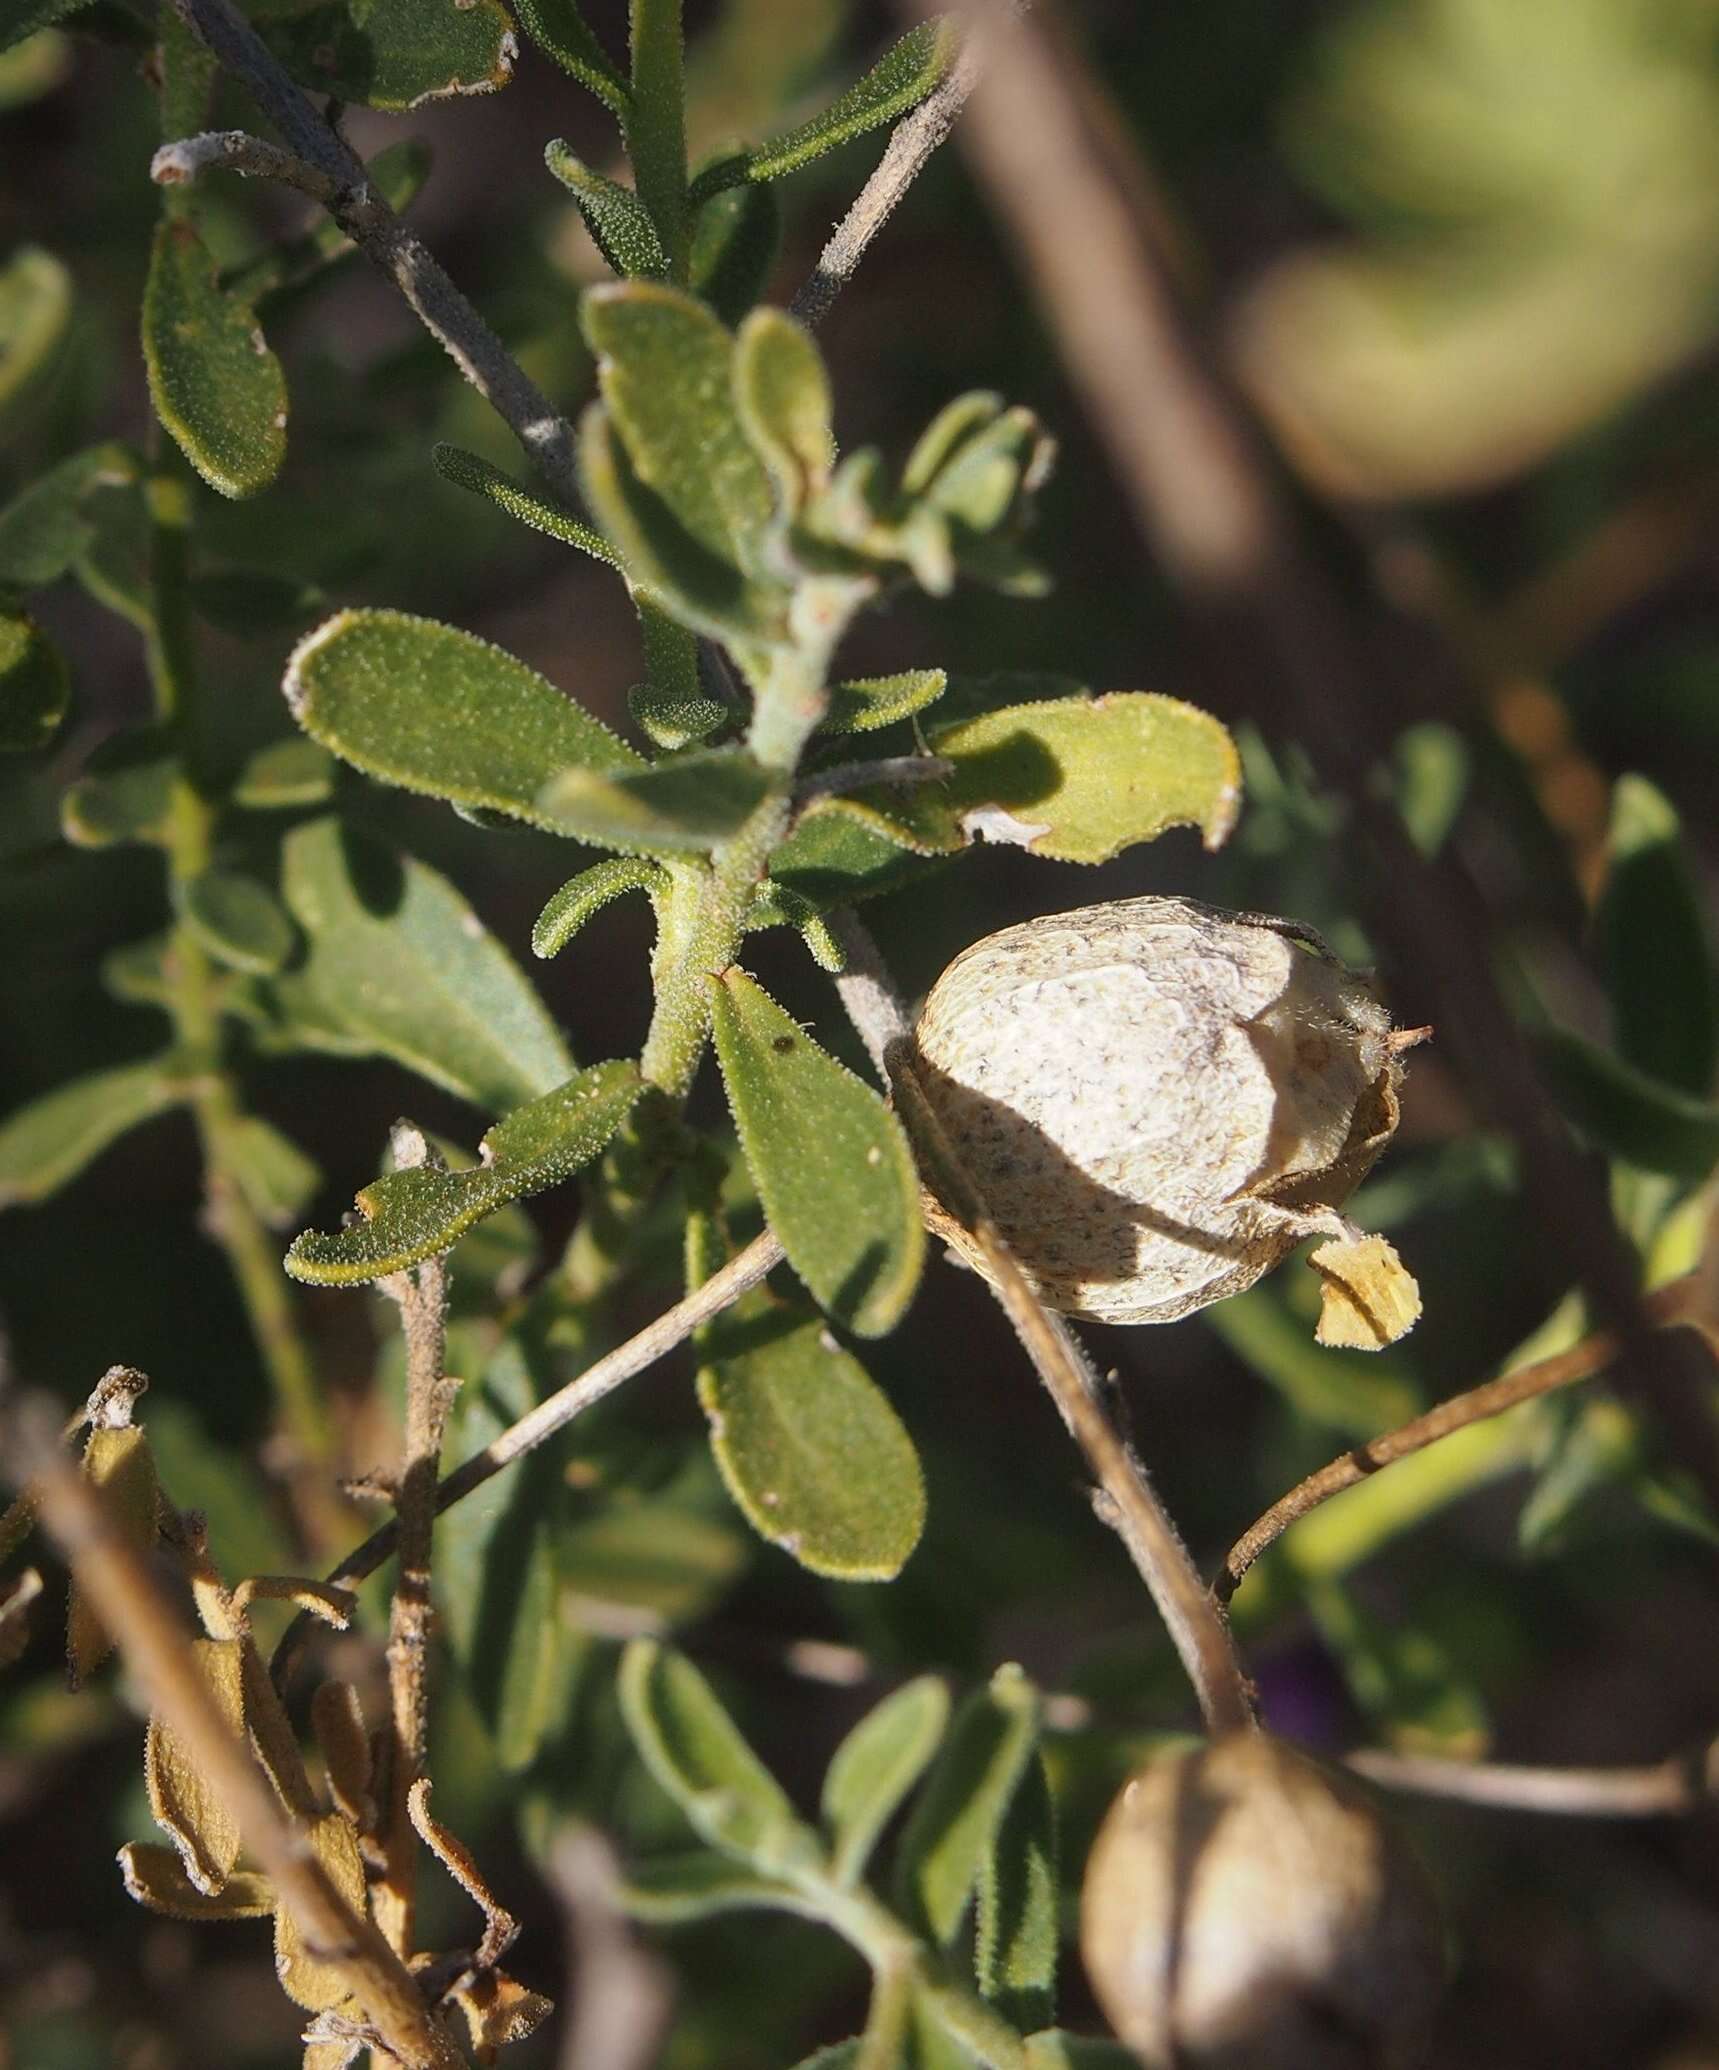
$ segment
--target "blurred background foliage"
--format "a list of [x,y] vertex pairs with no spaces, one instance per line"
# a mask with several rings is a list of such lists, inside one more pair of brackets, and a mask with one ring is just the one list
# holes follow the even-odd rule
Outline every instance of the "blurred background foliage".
[[[1618,1051],[1712,1127],[1712,965],[1702,936],[1719,824],[1719,385],[1719,12],[1703,0],[1365,0],[1157,7],[1087,0],[1063,13],[1150,170],[1150,212],[1211,344],[1280,440],[1312,537],[1345,588],[1382,588],[1396,612],[1369,663],[1395,746],[1379,777],[1424,853],[1452,846],[1483,890],[1494,967],[1522,1013]],[[437,1543],[455,1670],[439,1687],[436,1805],[529,1925],[512,1967],[565,2000],[567,1938],[541,1864],[571,1818],[646,1844],[671,1817],[629,1750],[611,1693],[620,1637],[673,1629],[802,1799],[842,1731],[889,1682],[926,1667],[969,1681],[1014,1658],[1053,1696],[1049,1750],[1070,1863],[1149,1735],[1190,1722],[1172,1656],[1118,1548],[1087,1514],[1074,1462],[978,1281],[936,1266],[906,1324],[869,1358],[924,1455],[930,1518],[907,1572],[888,1588],[819,1583],[747,1532],[711,1465],[684,1355],[580,1423],[576,1440],[454,1512]],[[1364,1743],[1545,1763],[1647,1762],[1714,1733],[1717,1519],[1621,1400],[1591,1388],[1528,1408],[1367,1483],[1279,1546],[1237,1601],[1237,1620],[1272,1723],[1327,1753]],[[1296,916],[1356,962],[1374,961],[1347,810],[1284,724],[1273,682],[1210,684],[1177,594],[1143,551],[1019,277],[956,152],[939,154],[822,329],[842,442],[899,453],[950,395],[990,387],[1032,407],[1063,443],[1035,542],[1051,597],[907,596],[855,632],[842,671],[1035,669],[1207,703],[1242,740],[1248,801],[1222,855],[1181,834],[1092,872],[995,851],[870,909],[893,969],[916,992],[968,941],[1027,914],[1156,889]],[[252,502],[199,501],[207,676],[234,754],[280,736],[283,658],[320,613],[353,601],[428,612],[497,640],[620,728],[640,660],[621,586],[436,475],[436,439],[517,466],[506,434],[377,279],[352,262],[270,315],[293,409],[284,473]],[[1207,1569],[1266,1502],[1337,1450],[1586,1327],[1564,1243],[1526,1205],[1510,1144],[1488,1132],[1435,1044],[1412,1059],[1402,1133],[1356,1210],[1412,1263],[1427,1309],[1413,1337],[1374,1360],[1312,1347],[1316,1284],[1298,1268],[1173,1329],[1096,1332],[1166,1498]],[[156,1920],[124,1900],[112,1850],[147,1826],[132,1720],[112,1682],[67,1694],[49,1618],[0,1687],[0,2058],[27,2070],[288,2064],[297,2051],[257,1933]],[[1466,2066],[1719,2065],[1719,1834],[1712,1819],[1614,1826],[1404,1802],[1449,1906],[1457,1959],[1437,2060]],[[20,1370],[74,1400],[116,1359],[153,1375],[145,1419],[175,1501],[201,1510],[230,1577],[295,1563],[261,1369],[220,1254],[200,1235],[193,1133],[172,1115],[128,1135],[66,1193],[0,1220],[0,1295]],[[137,317],[157,197],[146,176],[158,124],[135,15],[115,5],[0,58],[0,502],[64,455],[147,422]],[[103,744],[148,715],[139,642],[67,581],[32,607],[72,664],[74,719],[50,751],[0,763],[0,1106],[154,1050],[158,1012],[103,985],[106,958],[160,925],[155,852],[65,846],[58,798]],[[529,48],[506,92],[391,116],[351,111],[361,155],[411,135],[433,153],[413,223],[555,401],[574,411],[592,386],[573,301],[604,270],[570,200],[541,166],[545,137],[612,165],[602,112]],[[648,1011],[643,903],[617,904],[557,963],[530,963],[530,922],[566,870],[550,838],[491,832],[343,773],[341,804],[452,880],[528,968],[581,1059],[635,1051]],[[862,1973],[827,1936],[772,1919],[766,1993],[746,1920],[676,1932],[672,2070],[771,2070],[858,2024]],[[870,0],[729,0],[691,7],[694,152],[779,129],[860,69],[897,27]],[[246,1090],[322,1175],[302,1221],[333,1227],[401,1111],[469,1148],[473,1114],[388,1061],[257,1057]],[[529,1345],[499,1336],[495,1305],[565,1239],[577,1206],[567,1189],[490,1222],[456,1256],[453,1370],[472,1374],[448,1456],[477,1446],[539,1391]],[[1589,1109],[1590,1163],[1653,1279],[1702,1257],[1709,1201],[1695,1152],[1645,1168],[1626,1121]],[[369,1296],[312,1290],[297,1298],[352,1463],[388,1458],[397,1349]],[[772,300],[787,301],[877,155],[867,138],[789,181]],[[202,196],[204,237],[235,268],[308,220],[293,197],[219,181]],[[757,938],[759,976],[838,1053],[859,1051],[790,935]],[[1400,953],[1384,972],[1398,1022],[1437,1024],[1447,1005]],[[679,1264],[665,1219],[656,1275],[627,1290],[627,1328],[671,1298]],[[619,9],[591,6],[598,32],[620,49]],[[509,2058],[553,2062],[553,2030]],[[1075,1983],[1064,2024],[1092,2024]]]

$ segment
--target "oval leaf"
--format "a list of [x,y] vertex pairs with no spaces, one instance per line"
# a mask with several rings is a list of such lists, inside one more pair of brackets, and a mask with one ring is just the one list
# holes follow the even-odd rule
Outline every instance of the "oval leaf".
[[0,513],[0,584],[26,590],[50,583],[67,571],[90,544],[96,527],[88,505],[103,491],[117,489],[135,493],[140,471],[135,457],[117,443],[107,443],[70,457],[22,490]]
[[822,1810],[833,1841],[832,1871],[837,1881],[848,1885],[861,1878],[878,1835],[925,1770],[939,1746],[950,1714],[947,1686],[936,1676],[926,1675],[909,1682],[879,1703],[846,1737],[831,1760],[823,1785]]
[[498,0],[347,0],[347,4],[321,5],[294,14],[280,11],[260,24],[263,34],[288,68],[313,89],[378,109],[402,112],[439,98],[489,92],[509,83],[518,51],[509,16]]
[[[314,1956],[290,1909],[282,1903],[275,1916],[275,1969],[281,1988],[293,2002],[311,2011],[326,2011],[343,2003],[350,1993],[349,1970]],[[341,1896],[359,1917],[365,1917],[367,1906],[366,1875],[355,1828],[338,1812],[308,1818],[300,1826],[303,1838]]]
[[917,1285],[925,1245],[917,1177],[904,1132],[879,1095],[821,1049],[746,973],[734,969],[711,981],[716,1050],[744,1152],[770,1223],[794,1269],[827,1313],[863,1336],[882,1335],[900,1319]]
[[163,221],[156,231],[143,307],[143,341],[151,398],[158,417],[205,480],[222,495],[237,499],[257,493],[273,480],[284,460],[288,397],[281,363],[268,347],[250,305],[220,288],[213,261],[188,219],[176,217]]
[[1059,1927],[1057,1819],[1042,1754],[1034,1754],[1013,1794],[980,1877],[975,1969],[981,1993],[1024,2033],[1047,2026],[1054,2016]]
[[546,168],[572,194],[591,237],[611,270],[621,278],[662,278],[670,268],[651,214],[637,193],[585,164],[561,138],[549,141],[544,152]]
[[571,1074],[574,1060],[538,997],[517,966],[448,881],[424,863],[396,856],[326,817],[293,830],[283,846],[282,888],[287,906],[308,940],[304,962],[266,985],[263,1009],[287,1042],[349,1054],[382,1053],[490,1112],[501,1112],[548,1092]]
[[653,1640],[633,1640],[623,1655],[617,1684],[622,1714],[640,1756],[656,1780],[677,1803],[700,1836],[717,1849],[767,1873],[817,1854],[815,1838],[798,1820],[785,1793],[750,1748],[700,1672],[681,1655]]
[[0,614],[0,752],[27,752],[47,745],[63,720],[70,701],[70,677],[64,658],[33,620],[24,615]]
[[176,886],[174,896],[178,914],[209,955],[223,965],[248,975],[268,975],[280,969],[292,954],[296,938],[292,923],[273,893],[259,881],[236,871],[211,868]]
[[488,642],[443,624],[397,612],[348,610],[327,622],[293,650],[284,679],[283,692],[301,726],[311,737],[371,777],[463,805],[553,826],[536,802],[546,782],[569,766],[611,772],[642,766],[636,753],[534,671]]
[[0,1126],[0,1207],[44,1200],[73,1178],[107,1146],[136,1125],[180,1103],[186,1096],[186,1084],[162,1061],[109,1070],[72,1081],[11,1114]]
[[610,777],[582,769],[566,770],[546,784],[537,801],[544,825],[594,845],[646,850],[707,851],[733,836],[777,786],[777,779],[743,748],[730,746],[688,752],[646,768]]
[[[218,1894],[237,1861],[241,1843],[240,1827],[223,1797],[212,1789],[192,1753],[162,1719],[152,1716],[145,1739],[145,1778],[151,1813],[179,1850],[186,1878],[206,1897]],[[196,1665],[232,1734],[245,1733],[240,1642],[203,1638],[191,1643]]]
[[315,1284],[353,1284],[398,1271],[449,1248],[466,1229],[500,1206],[564,1181],[599,1155],[644,1089],[634,1062],[616,1061],[588,1067],[551,1093],[513,1112],[484,1136],[478,1167],[457,1172],[422,1167],[392,1172],[364,1187],[355,1199],[363,1220],[338,1234],[305,1233],[294,1242],[285,1261],[292,1276]]
[[752,311],[741,324],[736,341],[734,368],[735,401],[744,430],[774,480],[779,508],[790,514],[797,513],[809,496],[826,485],[835,455],[830,386],[822,359],[808,332],[780,310],[764,307]]
[[52,363],[71,318],[73,299],[72,276],[63,263],[43,248],[25,244],[0,269],[0,412],[23,396]]
[[911,670],[886,677],[856,679],[831,686],[829,709],[818,730],[830,734],[860,733],[879,729],[926,708],[944,693],[948,679],[942,669]]
[[699,1397],[710,1420],[713,1452],[734,1500],[756,1530],[812,1572],[852,1581],[893,1579],[919,1541],[926,1513],[923,1474],[910,1437],[880,1389],[815,1316],[802,1319],[761,1296],[738,1305],[707,1332],[698,1379]]

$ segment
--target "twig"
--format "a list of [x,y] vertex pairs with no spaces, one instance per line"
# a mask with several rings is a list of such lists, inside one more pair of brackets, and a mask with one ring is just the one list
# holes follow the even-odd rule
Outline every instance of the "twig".
[[[325,204],[342,230],[392,282],[466,378],[503,418],[548,484],[569,509],[581,508],[572,426],[544,397],[419,239],[370,188],[363,164],[331,127],[228,0],[172,0],[178,15],[230,72],[241,78],[284,138],[297,169],[291,183],[302,187],[304,174],[329,183],[332,196]],[[173,155],[206,141],[194,139],[165,148],[171,177],[185,177]]]
[[823,319],[869,247],[933,153],[947,139],[978,78],[984,58],[978,36],[965,35],[953,67],[931,94],[894,127],[882,158],[822,250],[814,271],[792,300],[789,312],[810,329]]
[[1384,627],[1377,612],[1361,621],[1321,565],[1308,556],[1262,452],[1257,432],[1182,312],[1167,263],[1129,202],[1141,179],[1138,162],[1119,163],[1120,131],[1094,112],[1099,95],[1074,55],[1031,23],[1006,28],[1004,0],[964,0],[963,14],[990,27],[984,78],[962,125],[962,143],[1019,246],[1040,307],[1128,497],[1140,532],[1198,609],[1210,661],[1246,697],[1259,680],[1280,685],[1296,726],[1321,770],[1347,793],[1355,828],[1372,852],[1370,919],[1390,960],[1440,996],[1440,1031],[1480,1109],[1517,1142],[1532,1210],[1561,1240],[1544,1248],[1571,1266],[1602,1321],[1618,1329],[1635,1368],[1622,1382],[1648,1398],[1679,1455],[1719,1507],[1719,1436],[1707,1409],[1705,1360],[1675,1338],[1655,1338],[1641,1311],[1633,1258],[1596,1183],[1548,1099],[1489,962],[1491,925],[1478,889],[1449,849],[1429,863],[1371,780],[1394,726],[1392,701],[1380,696],[1371,643]]
[[983,1252],[997,1298],[1096,1480],[1094,1512],[1119,1535],[1160,1612],[1197,1696],[1205,1723],[1214,1737],[1255,1724],[1251,1698],[1222,1609],[1202,1580],[1139,1460],[1121,1438],[1102,1404],[1101,1383],[1065,1321],[1044,1308],[997,1229],[982,1195],[942,1129],[903,1050],[889,1057],[893,1085],[922,1153],[932,1166],[941,1203],[960,1218]]
[[[428,1730],[427,1676],[432,1617],[430,1586],[436,1487],[446,1421],[455,1390],[445,1374],[447,1264],[445,1253],[379,1283],[400,1308],[406,1348],[405,1424],[403,1454],[395,1501],[399,1562],[391,1603],[387,1658],[392,1731],[387,1745],[383,1835],[385,1866],[373,1900],[378,1924],[403,1958],[413,1953],[417,1847],[410,1807],[411,1788],[424,1771]],[[412,1169],[439,1162],[420,1130],[401,1122],[392,1133],[395,1168]]]
[[348,192],[340,181],[283,148],[241,130],[205,132],[160,146],[151,162],[151,180],[162,187],[190,181],[209,170],[230,170],[247,177],[261,177],[291,186],[332,210]]
[[1495,1808],[1574,1816],[1632,1818],[1685,1815],[1712,1805],[1719,1794],[1719,1763],[1713,1745],[1645,1767],[1567,1768],[1474,1762],[1369,1749],[1346,1755],[1345,1765],[1380,1785]]
[[[1421,1450],[1465,1426],[1501,1414],[1529,1400],[1597,1376],[1618,1357],[1621,1347],[1617,1333],[1601,1330],[1566,1351],[1501,1376],[1447,1400],[1405,1424],[1348,1452],[1303,1480],[1269,1508],[1233,1545],[1213,1586],[1218,1599],[1227,1602],[1257,1558],[1292,1525],[1331,1498],[1391,1464]],[[1701,1274],[1692,1272],[1645,1298],[1644,1311],[1661,1327],[1694,1321],[1706,1304]]]
[[840,907],[827,916],[830,930],[843,955],[844,967],[834,980],[837,993],[852,1024],[864,1043],[882,1083],[889,1084],[889,1058],[897,1045],[905,1042],[910,1031],[907,1010],[869,930],[850,907]]
[[59,1415],[45,1399],[27,1398],[0,1411],[1,1451],[9,1475],[32,1481],[42,1523],[59,1546],[102,1624],[115,1635],[149,1705],[183,1742],[196,1772],[238,1822],[247,1850],[299,1927],[307,1949],[338,1972],[386,2049],[410,2070],[452,2070],[464,2060],[430,2013],[413,1979],[373,1922],[358,1915],[338,1891],[302,1833],[287,1819],[251,1752],[230,1729],[195,1661],[187,1636],[149,1569],[58,1440]]
[[[438,1515],[542,1443],[628,1379],[650,1367],[766,1277],[784,1255],[775,1234],[767,1230],[703,1284],[512,1425],[437,1485],[434,1508]],[[330,1586],[346,1586],[374,1572],[399,1543],[398,1522],[390,1521],[344,1558],[328,1577]],[[312,1621],[301,1613],[283,1637],[270,1663],[277,1686],[291,1670]]]

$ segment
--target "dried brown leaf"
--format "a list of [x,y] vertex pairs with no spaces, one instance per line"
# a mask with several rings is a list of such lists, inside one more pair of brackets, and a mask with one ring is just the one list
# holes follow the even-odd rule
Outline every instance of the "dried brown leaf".
[[[282,1988],[294,2002],[317,2013],[347,2004],[349,1995],[346,1971],[310,1953],[291,1913],[283,1906],[276,1911],[275,1969]],[[366,1915],[366,1881],[356,1830],[342,1814],[332,1813],[308,1819],[303,1826],[307,1842],[335,1886],[358,1916]]]
[[499,2047],[528,2037],[553,2010],[553,2002],[497,1969],[479,1971],[448,1993],[467,2023],[473,2050],[480,2063],[492,2062]]
[[[82,1464],[85,1475],[102,1493],[107,1510],[124,1539],[141,1555],[152,1551],[157,1540],[159,1497],[155,1465],[144,1430],[128,1425],[120,1427],[92,1427]],[[68,1675],[75,1689],[112,1649],[114,1640],[100,1622],[74,1575],[68,1607]]]
[[266,1876],[243,1870],[229,1876],[217,1894],[207,1894],[191,1884],[180,1856],[171,1848],[153,1844],[127,1844],[117,1856],[128,1895],[149,1909],[180,1918],[199,1920],[245,1919],[268,1916],[275,1908],[275,1893]]
[[345,1681],[327,1680],[317,1687],[311,1702],[312,1731],[324,1758],[334,1806],[362,1831],[368,1828],[373,1808],[371,1800],[372,1768],[371,1749],[356,1688]]
[[518,1924],[492,1895],[473,1857],[463,1844],[433,1818],[429,1809],[431,1786],[429,1777],[418,1777],[408,1793],[408,1813],[422,1841],[485,1914],[485,1931],[474,1957],[474,1967],[481,1970],[491,1969],[518,1935]]
[[[151,1717],[145,1744],[145,1777],[152,1816],[175,1843],[192,1887],[210,1897],[220,1892],[237,1859],[241,1842],[240,1827],[223,1800],[209,1785],[192,1755],[178,1736],[161,1718]],[[202,1639],[192,1642],[192,1653],[226,1723],[237,1737],[245,1734],[241,1649],[239,1641]]]

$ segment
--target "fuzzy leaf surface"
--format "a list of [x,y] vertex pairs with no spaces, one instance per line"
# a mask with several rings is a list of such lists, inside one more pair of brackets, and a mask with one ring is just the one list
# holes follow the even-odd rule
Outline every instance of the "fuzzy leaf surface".
[[286,450],[287,392],[282,364],[266,344],[251,306],[220,288],[213,260],[188,219],[177,217],[162,221],[155,234],[143,306],[143,342],[150,394],[157,415],[201,476],[222,495],[237,499],[256,494],[274,480]]
[[1045,2026],[1053,2016],[1059,1940],[1057,1818],[1042,1755],[1034,1754],[1008,1806],[995,1843],[981,1870],[975,1964],[980,1991],[1016,2026],[1027,2031]]
[[549,827],[536,801],[548,779],[570,766],[612,772],[642,766],[635,752],[533,670],[489,643],[450,626],[393,611],[357,610],[339,613],[300,644],[290,659],[282,688],[300,724],[311,737],[373,778],[468,807],[494,811]]
[[582,161],[562,139],[554,139],[545,148],[546,168],[572,195],[593,241],[610,269],[622,279],[664,277],[670,268],[650,212],[633,189],[625,187]]
[[294,950],[296,938],[291,921],[272,892],[257,879],[237,871],[213,866],[175,888],[175,903],[180,916],[208,953],[220,964],[248,975],[266,976],[282,968]]
[[827,482],[835,453],[830,385],[823,360],[808,331],[783,312],[763,306],[749,313],[740,326],[735,343],[733,379],[735,401],[744,433],[772,477],[779,509],[790,515]]
[[824,1051],[744,972],[734,969],[711,981],[715,1045],[743,1149],[767,1216],[795,1271],[828,1314],[860,1335],[883,1335],[900,1319],[917,1285],[925,1247],[917,1177],[904,1132],[879,1095]]
[[739,1910],[779,1909],[798,1913],[807,1910],[806,1897],[792,1884],[756,1873],[717,1853],[699,1852],[676,1856],[653,1858],[635,1865],[617,1891],[618,1902],[631,1917],[648,1923],[672,1925]]
[[690,751],[647,767],[611,776],[582,769],[568,769],[546,784],[537,801],[543,823],[582,842],[630,850],[707,851],[732,836],[771,793],[777,780],[739,745]]
[[511,21],[500,0],[349,0],[274,17],[262,24],[263,33],[287,68],[312,89],[384,111],[403,112],[440,98],[491,92],[510,81],[518,48]]
[[920,1540],[926,1503],[922,1471],[911,1439],[882,1391],[818,1318],[754,1295],[717,1320],[705,1334],[698,1378],[699,1397],[709,1419],[713,1452],[734,1500],[756,1530],[811,1572],[852,1581],[893,1579]]
[[908,1682],[880,1702],[849,1733],[833,1755],[823,1783],[822,1810],[833,1843],[832,1869],[837,1881],[849,1885],[861,1877],[879,1834],[933,1759],[949,1720],[949,1698],[946,1684],[937,1676],[925,1675]]

